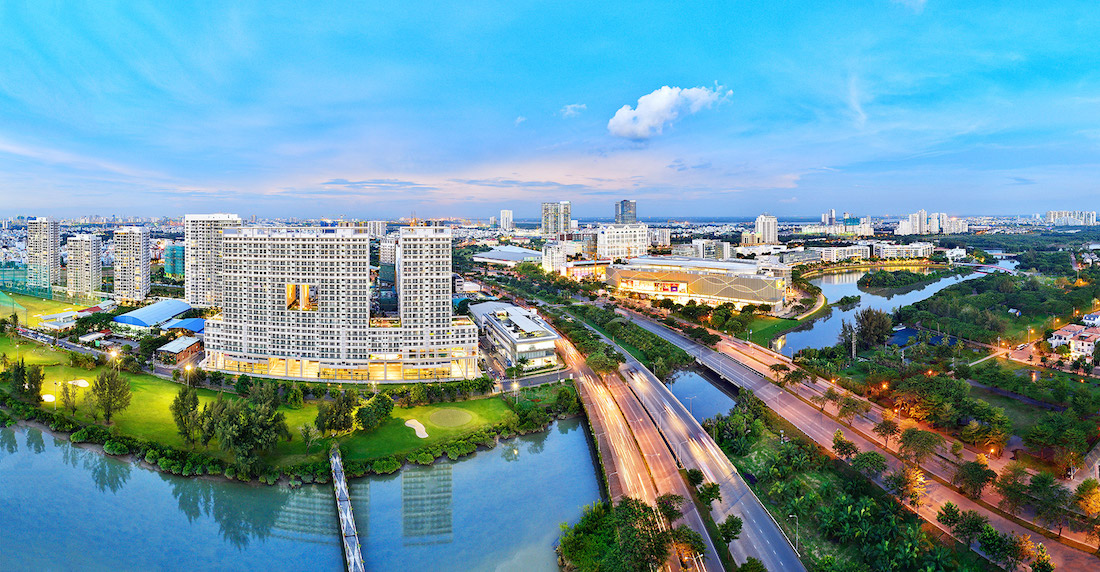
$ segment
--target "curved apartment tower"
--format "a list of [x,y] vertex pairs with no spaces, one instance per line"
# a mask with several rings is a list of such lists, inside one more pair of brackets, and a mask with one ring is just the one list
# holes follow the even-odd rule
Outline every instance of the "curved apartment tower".
[[477,328],[468,318],[453,316],[451,308],[451,233],[448,227],[419,227],[401,228],[397,248],[399,318],[371,318],[370,235],[366,227],[315,227],[265,228],[225,228],[222,233],[218,290],[223,294],[221,314],[206,321],[206,369],[294,379],[387,382],[474,378],[480,375],[477,365]]

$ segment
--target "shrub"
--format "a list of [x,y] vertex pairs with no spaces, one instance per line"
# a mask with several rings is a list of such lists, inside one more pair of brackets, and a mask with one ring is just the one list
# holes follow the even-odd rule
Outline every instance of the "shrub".
[[400,469],[402,465],[397,459],[392,456],[379,459],[374,461],[372,468],[375,473],[382,474],[390,474]]
[[129,448],[124,443],[114,440],[108,440],[104,446],[104,450],[107,454],[114,455],[125,455],[130,453]]

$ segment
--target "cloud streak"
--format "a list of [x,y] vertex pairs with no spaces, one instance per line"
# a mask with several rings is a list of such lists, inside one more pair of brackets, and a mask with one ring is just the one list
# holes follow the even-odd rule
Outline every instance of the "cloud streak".
[[608,131],[615,136],[635,140],[645,140],[662,133],[664,128],[677,120],[683,115],[691,115],[711,106],[733,92],[721,93],[721,86],[711,89],[703,87],[685,88],[664,86],[639,98],[636,107],[624,104],[608,122]]
[[565,118],[570,118],[578,116],[587,109],[586,104],[580,103],[570,104],[563,107],[559,112],[560,115]]

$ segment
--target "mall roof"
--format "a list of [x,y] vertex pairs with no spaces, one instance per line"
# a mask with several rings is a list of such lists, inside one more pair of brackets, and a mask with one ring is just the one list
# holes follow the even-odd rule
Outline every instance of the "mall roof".
[[162,329],[168,330],[173,329],[184,329],[196,333],[202,333],[204,329],[205,320],[201,318],[189,318],[185,319],[173,319],[163,324]]
[[513,246],[499,246],[489,251],[475,254],[473,259],[483,259],[491,261],[512,262],[522,262],[535,259],[541,259],[542,253],[539,251]]
[[165,322],[184,312],[192,308],[186,301],[175,299],[166,299],[119,316],[114,319],[115,322],[142,327],[151,327]]

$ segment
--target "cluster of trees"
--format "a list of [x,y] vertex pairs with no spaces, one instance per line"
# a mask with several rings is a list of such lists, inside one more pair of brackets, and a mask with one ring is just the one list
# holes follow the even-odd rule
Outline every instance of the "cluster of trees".
[[984,401],[969,396],[970,386],[966,381],[942,375],[929,376],[914,372],[905,372],[911,374],[895,381],[891,396],[895,404],[916,420],[930,422],[933,426],[950,431],[957,431],[963,441],[979,446],[1002,448],[1011,434],[1012,423],[1002,408],[994,407]]
[[675,369],[693,363],[691,356],[673,344],[634,323],[627,318],[619,315],[609,308],[592,305],[575,305],[569,311],[601,327],[617,341],[625,342],[641,351],[648,365],[660,379],[666,379]]
[[279,401],[278,390],[275,384],[262,382],[257,384],[247,399],[226,399],[220,392],[216,400],[204,404],[200,411],[196,387],[183,385],[172,403],[170,409],[179,434],[188,445],[200,443],[207,448],[215,438],[221,450],[232,455],[237,466],[248,472],[256,467],[261,454],[274,449],[279,439],[291,440],[291,435],[286,423],[284,414],[278,411]]
[[1069,252],[1061,251],[1046,252],[1033,249],[1029,249],[1019,253],[1017,259],[1019,263],[1018,268],[1053,276],[1064,276],[1073,275],[1074,271]]
[[902,269],[895,271],[879,270],[866,273],[858,280],[858,286],[865,288],[900,288],[926,282],[934,281],[963,272],[970,273],[969,268],[940,270],[929,273],[920,273]]
[[680,507],[684,499],[676,495],[665,495],[657,499],[657,507],[653,507],[640,500],[625,496],[617,505],[600,502],[586,508],[579,522],[571,527],[564,526],[559,548],[562,557],[570,569],[582,571],[634,571],[643,572],[661,568],[675,549],[682,556],[696,555],[705,559],[705,544],[700,534],[683,524],[673,527],[672,523],[682,517]]
[[106,363],[106,359],[102,353],[85,354],[78,352],[69,352],[69,363],[71,367],[77,367],[89,370]]
[[539,298],[552,303],[565,303],[576,294],[585,293],[594,298],[593,293],[603,287],[603,282],[588,279],[580,281],[573,280],[556,274],[546,274],[538,263],[525,262],[517,265],[513,270],[516,276],[501,276],[493,281],[504,288],[521,293],[530,298]]
[[[9,395],[26,403],[37,404],[41,402],[41,391],[44,379],[43,368],[39,365],[26,365],[25,360],[21,358],[18,362],[4,363],[5,370],[0,374],[5,382],[9,384]],[[9,361],[5,355],[3,361]]]
[[369,398],[359,409],[356,414],[357,420],[364,431],[372,431],[376,429],[385,421],[390,418],[392,412],[394,407],[394,401],[390,396],[384,393],[378,393]]
[[1030,561],[1032,572],[1053,572],[1054,567],[1043,544],[1036,545],[1030,539],[1030,535],[1018,536],[1013,533],[1000,533],[991,526],[985,516],[972,510],[961,511],[955,503],[947,502],[939,510],[936,517],[938,522],[952,529],[953,535],[970,547],[977,539],[981,549],[991,561],[1007,570],[1015,570],[1022,564]]
[[555,328],[572,342],[579,352],[586,355],[586,364],[598,373],[607,373],[615,370],[619,364],[624,362],[625,358],[610,345],[603,342],[580,321],[552,313],[552,321]]
[[713,307],[704,303],[700,303],[690,298],[686,304],[680,304],[668,299],[651,300],[651,307],[669,310],[673,314],[693,323],[708,326],[713,329],[736,335],[747,331],[754,320],[757,312],[765,313],[772,311],[772,306],[768,304],[757,305],[747,304],[738,311],[733,303],[724,303]]
[[714,438],[716,443],[728,454],[740,457],[749,454],[752,446],[758,442],[766,432],[766,427],[763,419],[765,407],[764,403],[750,390],[744,390],[740,395],[734,407],[730,409],[727,415],[718,414],[703,421],[702,426]]
[[885,344],[892,334],[893,320],[889,313],[873,308],[864,308],[854,315],[854,324],[850,324],[846,321],[842,322],[842,330],[837,341],[841,350],[847,353],[851,351],[853,337],[857,350],[864,350]]

